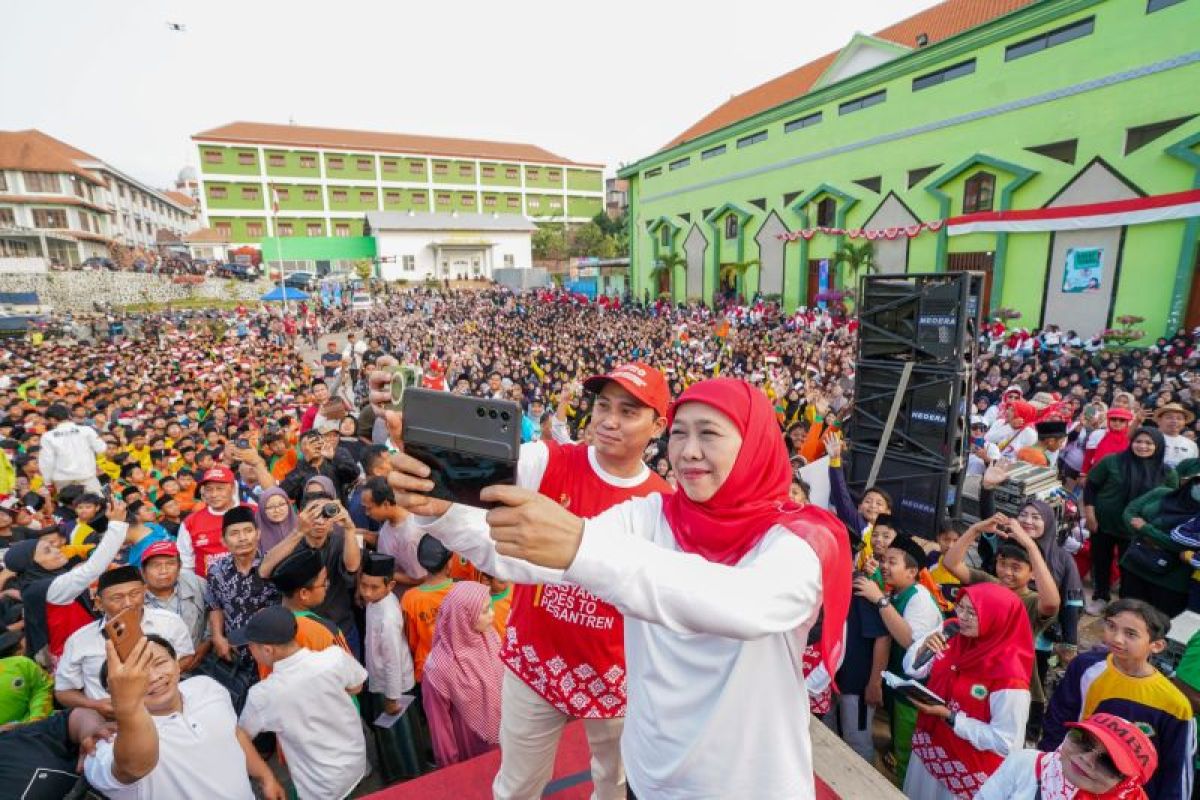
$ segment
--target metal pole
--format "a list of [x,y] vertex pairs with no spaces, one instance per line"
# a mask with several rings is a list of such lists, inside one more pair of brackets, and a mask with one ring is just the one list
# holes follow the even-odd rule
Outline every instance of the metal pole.
[[874,486],[891,436],[894,429],[895,422],[910,379],[914,364],[910,361],[905,363],[881,438],[880,444],[876,451],[867,480],[865,489],[869,490]]

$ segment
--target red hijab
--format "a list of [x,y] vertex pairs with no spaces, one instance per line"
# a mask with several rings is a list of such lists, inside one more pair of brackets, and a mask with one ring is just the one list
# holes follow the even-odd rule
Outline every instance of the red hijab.
[[956,636],[951,639],[947,651],[935,663],[928,682],[929,688],[940,696],[949,699],[955,682],[961,680],[982,684],[992,690],[1021,687],[1028,688],[1033,668],[1033,634],[1025,608],[1015,592],[999,584],[981,583],[964,587],[959,594],[970,598],[978,619],[979,635],[975,637]]
[[771,402],[762,391],[741,380],[718,378],[693,384],[675,402],[668,413],[668,428],[673,422],[676,411],[685,403],[699,402],[718,410],[734,423],[742,437],[742,444],[730,474],[714,495],[704,503],[693,502],[682,489],[663,499],[663,511],[681,551],[700,555],[709,561],[734,566],[754,548],[774,525],[782,525],[801,537],[816,552],[821,564],[824,615],[821,630],[821,656],[830,676],[835,675],[842,659],[844,626],[850,604],[852,564],[849,539],[845,526],[832,514],[814,505],[799,506],[789,500],[788,494],[792,473],[784,441]]

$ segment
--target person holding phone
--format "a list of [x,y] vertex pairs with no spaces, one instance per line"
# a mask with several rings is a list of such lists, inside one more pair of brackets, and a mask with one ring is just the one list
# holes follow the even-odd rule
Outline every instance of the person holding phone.
[[[1034,665],[1033,636],[1026,611],[1017,595],[1002,585],[982,583],[963,587],[955,610],[959,628],[957,636],[950,637],[940,629],[913,643],[903,660],[906,674],[919,679],[928,677],[927,688],[947,702],[942,706],[912,700],[919,712],[903,791],[910,800],[971,800],[1008,754],[1023,744],[1030,703],[1030,678]],[[935,657],[917,665],[930,652]]]
[[822,611],[821,658],[831,675],[841,659],[852,569],[848,533],[837,517],[812,505],[797,507],[786,500],[792,471],[770,399],[745,381],[725,378],[704,381],[689,387],[671,408],[668,453],[682,491],[637,497],[586,520],[576,514],[583,508],[519,486],[487,486],[483,499],[503,504],[485,515],[427,499],[432,483],[421,479],[422,467],[397,458],[406,473],[401,487],[414,492],[414,513],[441,516],[426,529],[449,542],[454,531],[488,525],[491,542],[475,549],[481,569],[494,576],[565,585],[561,591],[594,593],[623,614],[629,697],[621,748],[629,778],[629,795],[645,798],[768,798],[790,800],[815,797],[807,688],[802,672],[802,657],[809,631]]
[[[481,510],[457,505],[427,532],[486,573],[515,582],[506,639],[500,648],[504,669],[500,740],[502,765],[493,785],[493,795],[501,800],[530,800],[539,797],[550,779],[561,731],[569,720],[583,718],[592,754],[591,771],[597,800],[619,800],[625,796],[626,784],[619,745],[626,709],[626,672],[622,612],[584,587],[563,585],[561,579],[547,582],[519,570],[510,575],[504,561],[499,562]],[[672,491],[665,481],[642,461],[646,446],[664,431],[669,397],[666,380],[658,370],[638,362],[619,365],[609,373],[588,378],[582,387],[596,395],[590,421],[591,442],[560,444],[555,436],[520,446],[516,484],[584,516],[594,516],[629,499]],[[388,479],[403,494],[408,469],[427,475],[423,464],[402,454],[392,460],[397,470]],[[388,411],[386,417],[393,442],[402,446],[402,416]],[[372,393],[372,403],[389,402],[390,394]],[[596,676],[594,680],[578,683],[571,674]],[[388,378],[385,373],[371,377],[375,388]],[[563,669],[552,672],[547,664],[561,664]]]
[[13,544],[4,555],[5,568],[17,574],[17,586],[20,591],[25,622],[26,650],[31,656],[41,658],[52,666],[59,660],[69,636],[94,621],[94,616],[88,588],[111,564],[124,542],[127,526],[125,521],[126,507],[118,498],[109,503],[107,511],[109,524],[100,541],[83,563],[72,565],[62,548],[63,538],[55,532]]

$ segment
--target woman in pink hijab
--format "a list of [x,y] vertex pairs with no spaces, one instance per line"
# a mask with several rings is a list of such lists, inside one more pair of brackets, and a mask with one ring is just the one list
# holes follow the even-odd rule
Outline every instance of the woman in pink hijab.
[[501,691],[503,668],[499,657],[500,641],[494,627],[490,590],[480,582],[464,581],[455,584],[439,608],[431,651],[425,664],[422,683],[422,703],[429,722],[430,734],[437,764],[442,767],[474,757],[495,748],[499,742]]

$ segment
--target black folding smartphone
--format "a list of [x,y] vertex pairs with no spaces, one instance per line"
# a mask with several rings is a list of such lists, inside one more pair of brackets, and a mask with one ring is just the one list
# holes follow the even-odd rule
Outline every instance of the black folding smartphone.
[[404,451],[430,467],[434,487],[431,496],[486,509],[496,505],[480,500],[480,490],[490,485],[515,483],[521,431],[521,413],[517,404],[509,401],[472,397],[419,388],[408,388],[402,396]]

